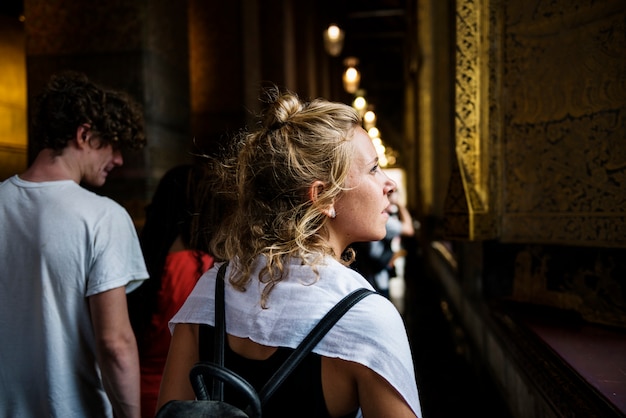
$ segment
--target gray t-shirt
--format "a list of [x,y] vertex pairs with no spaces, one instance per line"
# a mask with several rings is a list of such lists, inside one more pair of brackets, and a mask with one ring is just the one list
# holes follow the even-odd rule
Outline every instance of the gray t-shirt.
[[87,297],[125,285],[129,291],[139,285],[148,275],[132,220],[124,208],[112,200],[89,191],[70,180],[46,182],[26,182],[15,176],[0,184],[0,417],[112,417],[112,409],[103,387],[95,354],[95,341]]

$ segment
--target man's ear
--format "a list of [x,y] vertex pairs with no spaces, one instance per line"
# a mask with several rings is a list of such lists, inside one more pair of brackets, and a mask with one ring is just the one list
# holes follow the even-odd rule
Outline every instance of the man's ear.
[[[325,186],[323,182],[318,180],[318,181],[313,182],[309,189],[309,197],[313,204],[313,205],[318,206],[319,196],[324,192]],[[336,214],[334,207],[334,200],[328,207],[320,208],[321,211],[327,216],[331,218],[335,218]]]
[[88,124],[82,124],[77,128],[75,137],[77,144],[79,148],[83,146],[88,143],[91,135],[91,126]]

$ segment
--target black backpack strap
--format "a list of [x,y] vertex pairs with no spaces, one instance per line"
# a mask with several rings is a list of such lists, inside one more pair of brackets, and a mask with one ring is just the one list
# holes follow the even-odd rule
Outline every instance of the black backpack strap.
[[[215,326],[213,350],[213,363],[223,367],[224,365],[224,355],[226,339],[225,313],[224,290],[224,277],[228,262],[224,262],[218,271],[215,287]],[[212,388],[211,399],[223,401],[223,391],[224,383],[220,380],[214,380]]]
[[352,292],[335,305],[316,325],[274,374],[261,390],[259,395],[262,404],[265,404],[275,391],[283,382],[288,376],[313,349],[324,336],[349,309],[365,297],[376,292],[370,290],[365,288],[361,288]]
[[[290,355],[263,387],[259,396],[261,403],[265,404],[287,377],[315,347],[324,336],[349,309],[365,297],[376,292],[365,288],[360,288],[350,293],[340,301],[323,317]],[[219,269],[216,281],[215,294],[215,323],[213,357],[213,362],[223,368],[224,364],[224,352],[226,340],[224,286],[224,276],[228,262],[225,262]],[[213,382],[213,389],[210,399],[223,401],[223,381],[216,379]],[[206,358],[203,353],[207,346],[205,341],[208,337],[206,329],[200,324],[199,347],[201,359]]]
[[212,349],[211,348],[211,344],[209,344],[210,326],[206,324],[199,324],[199,362],[207,362],[212,360],[211,353]]
[[[199,354],[200,362],[195,364],[190,371],[189,377],[198,401],[211,401],[197,408],[199,412],[195,414],[189,408],[194,408],[193,403],[188,407],[189,417],[194,416],[219,416],[261,418],[261,403],[257,393],[253,386],[239,375],[224,367],[224,356],[226,341],[225,309],[224,293],[225,289],[224,278],[228,262],[225,262],[218,271],[215,287],[215,322],[214,333],[213,361],[210,361],[207,354],[209,350],[209,327],[203,324],[199,325]],[[225,382],[248,402],[245,411],[235,406],[224,402],[224,386]],[[207,385],[208,380],[212,382],[212,392],[208,394]]]

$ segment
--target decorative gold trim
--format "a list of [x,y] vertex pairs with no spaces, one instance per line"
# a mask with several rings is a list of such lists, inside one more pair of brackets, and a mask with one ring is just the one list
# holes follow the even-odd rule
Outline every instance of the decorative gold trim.
[[456,155],[468,205],[469,225],[468,238],[473,239],[491,239],[499,237],[500,194],[500,160],[499,156],[500,124],[499,90],[500,80],[500,61],[496,55],[502,49],[493,47],[501,37],[501,26],[495,1],[485,0],[475,1],[463,0],[457,2],[456,19],[457,25],[456,84],[455,122],[456,134]]

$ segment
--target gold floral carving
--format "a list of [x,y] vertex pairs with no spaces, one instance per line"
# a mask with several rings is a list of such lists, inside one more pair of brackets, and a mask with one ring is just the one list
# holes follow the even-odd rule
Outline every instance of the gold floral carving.
[[[501,241],[611,247],[626,247],[626,39],[626,3],[619,0],[593,2],[564,0],[542,1],[461,0],[457,2],[457,10],[455,134],[458,169],[467,204],[467,237],[476,240],[497,238]],[[463,231],[453,231],[452,236],[464,236]]]
[[458,1],[456,13],[457,29],[455,124],[456,134],[456,150],[458,166],[466,196],[469,222],[467,236],[471,239],[487,239],[496,238],[499,234],[498,216],[499,208],[499,159],[497,158],[499,135],[499,102],[495,99],[499,91],[499,61],[496,55],[500,49],[493,47],[499,38],[497,31],[499,27],[495,2],[487,0],[478,1]]

